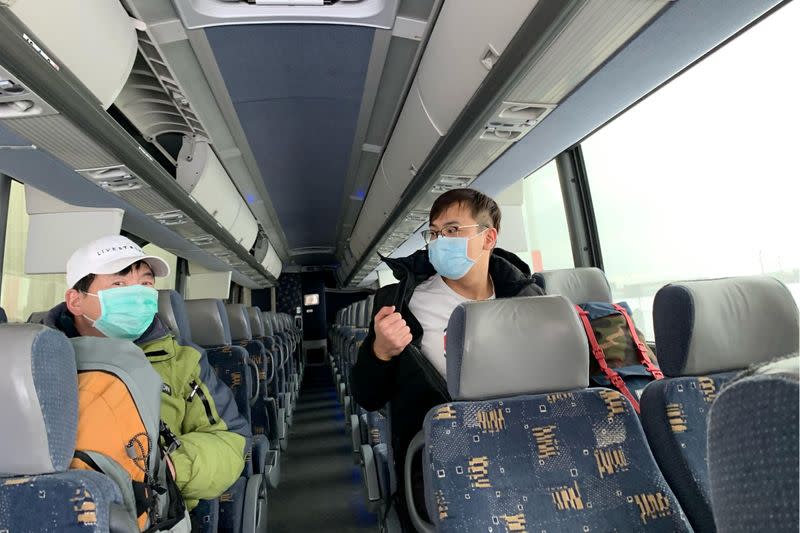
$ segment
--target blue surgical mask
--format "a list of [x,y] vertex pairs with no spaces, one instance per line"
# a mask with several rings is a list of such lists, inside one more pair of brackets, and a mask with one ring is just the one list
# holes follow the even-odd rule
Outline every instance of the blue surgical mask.
[[97,294],[87,293],[100,299],[101,313],[97,319],[92,319],[84,314],[84,317],[93,322],[92,326],[107,337],[131,340],[136,340],[145,332],[152,323],[158,310],[158,294],[155,289],[141,285],[130,285],[132,286],[119,287],[98,291]]
[[487,230],[485,230],[471,237],[440,237],[432,241],[428,245],[428,250],[429,260],[435,269],[442,277],[454,280],[457,280],[465,276],[477,261],[470,258],[467,253],[469,240],[479,236]]

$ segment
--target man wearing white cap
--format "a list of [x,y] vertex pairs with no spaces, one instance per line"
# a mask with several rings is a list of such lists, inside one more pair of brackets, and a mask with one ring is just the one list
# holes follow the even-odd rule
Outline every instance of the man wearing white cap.
[[175,471],[175,479],[189,510],[194,507],[199,499],[215,499],[238,479],[243,469],[246,441],[251,434],[248,423],[239,413],[230,389],[218,379],[204,356],[195,348],[176,339],[158,317],[158,294],[154,287],[155,278],[170,275],[169,265],[159,257],[148,255],[127,237],[112,235],[95,240],[74,252],[67,262],[65,301],[49,311],[45,323],[64,332],[68,337],[87,336],[102,336],[132,340],[141,348],[163,381],[162,392],[161,418],[180,440],[180,446],[168,454]]

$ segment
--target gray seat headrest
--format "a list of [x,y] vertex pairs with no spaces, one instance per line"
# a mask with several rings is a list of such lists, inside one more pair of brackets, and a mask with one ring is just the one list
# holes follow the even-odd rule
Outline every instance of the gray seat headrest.
[[261,311],[258,307],[247,307],[246,310],[250,324],[251,331],[254,337],[261,338],[259,337],[264,337],[265,334]]
[[236,342],[252,340],[252,333],[250,327],[250,323],[244,304],[226,304],[225,308],[228,318],[232,341]]
[[517,395],[567,391],[587,387],[589,375],[589,347],[584,331],[572,304],[563,296],[537,296],[464,303],[455,309],[449,320],[446,337],[447,381],[449,392],[454,400],[471,400],[506,397]]
[[4,429],[0,442],[0,477],[15,475],[42,474],[66,471],[73,456],[76,438],[78,405],[76,361],[72,346],[63,333],[42,325],[24,324],[7,324],[0,327],[0,364],[3,370],[0,374],[0,423]]
[[227,346],[232,344],[228,318],[222,301],[217,299],[200,299],[185,301],[188,319],[193,333],[193,341],[203,347],[210,347]]
[[27,318],[26,322],[30,324],[44,324],[47,316],[49,312],[47,311],[40,311],[38,312],[34,312]]
[[547,295],[560,295],[565,297],[575,304],[581,304],[591,302],[612,302],[613,299],[608,281],[603,271],[593,267],[586,267],[538,272],[533,275],[534,282],[541,287]]
[[275,335],[275,331],[270,316],[270,312],[262,312],[262,322],[264,326],[264,337],[271,337]]
[[764,276],[754,276],[682,282],[667,285],[657,292],[653,306],[654,329],[659,363],[664,373],[669,376],[700,375],[740,369],[798,351],[798,309],[790,292],[779,280]]
[[183,298],[177,291],[171,290],[158,290],[158,315],[161,320],[171,331],[177,337],[191,342],[191,329],[187,315]]
[[368,324],[365,324],[366,320],[367,310],[367,304],[366,300],[360,300],[357,305],[357,328],[366,328]]

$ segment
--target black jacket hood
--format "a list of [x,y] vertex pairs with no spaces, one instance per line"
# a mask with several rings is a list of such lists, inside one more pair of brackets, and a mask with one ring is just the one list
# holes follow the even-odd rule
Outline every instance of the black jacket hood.
[[[517,296],[525,288],[530,286],[534,294],[541,294],[530,275],[530,268],[515,254],[496,247],[492,252],[489,262],[489,273],[494,284],[496,296],[500,298]],[[421,249],[406,257],[396,258],[381,257],[407,292],[436,274],[436,270],[430,262],[427,249]]]

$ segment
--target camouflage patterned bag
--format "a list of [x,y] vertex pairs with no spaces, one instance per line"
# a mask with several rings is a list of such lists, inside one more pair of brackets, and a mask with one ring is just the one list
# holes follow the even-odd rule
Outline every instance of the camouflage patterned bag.
[[[591,380],[595,385],[610,387],[616,389],[628,398],[637,412],[639,411],[638,397],[647,382],[663,378],[654,353],[642,340],[643,335],[634,325],[628,305],[624,302],[613,304],[598,302],[593,302],[576,306],[588,338],[593,357],[590,361],[590,372]],[[637,394],[630,393],[633,387]]]

